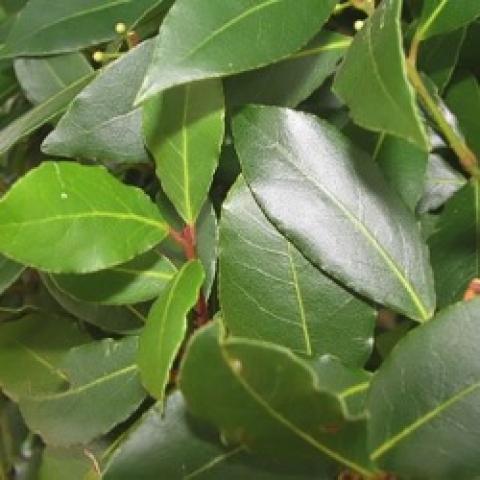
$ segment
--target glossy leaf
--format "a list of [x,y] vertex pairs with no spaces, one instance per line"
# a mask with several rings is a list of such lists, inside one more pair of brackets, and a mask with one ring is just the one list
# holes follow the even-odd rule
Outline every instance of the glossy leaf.
[[24,264],[55,273],[68,272],[85,273],[103,269],[124,262],[149,249],[162,240],[167,235],[167,227],[155,206],[142,190],[121,184],[102,167],[88,167],[68,162],[45,162],[18,181],[0,201],[0,225],[2,232],[0,239],[0,252]]
[[20,399],[21,412],[29,428],[40,434],[47,444],[58,446],[67,446],[79,443],[86,443],[107,432],[117,424],[125,420],[140,404],[146,395],[140,383],[138,369],[134,361],[137,350],[137,337],[129,337],[118,342],[108,339],[72,349],[65,357],[60,367],[70,381],[69,389],[55,390],[39,395],[25,396]]
[[143,105],[143,120],[147,146],[155,159],[157,175],[164,191],[181,216],[187,224],[194,224],[206,199],[217,166],[224,133],[224,102],[221,82],[217,80],[208,80],[174,88],[154,97]]
[[323,31],[302,50],[279,62],[269,66],[226,79],[226,95],[229,105],[233,106],[251,103],[294,107],[311,95],[335,69],[339,61],[347,50],[351,42],[350,37],[329,31]]
[[362,127],[376,131],[384,132],[403,138],[424,150],[428,150],[428,143],[415,101],[414,95],[407,78],[400,26],[401,0],[384,0],[357,34],[335,78],[334,91],[348,106],[353,120]]
[[187,314],[197,302],[200,289],[204,279],[204,274],[201,264],[197,261],[192,261],[185,264],[178,272],[150,310],[146,325],[140,337],[138,357],[138,363],[141,374],[142,382],[151,395],[162,401],[169,378],[169,373],[179,349],[184,339],[187,328]]
[[157,297],[177,271],[173,264],[165,257],[152,250],[126,263],[104,270],[84,275],[64,274],[54,276],[54,282],[62,290],[78,300],[109,305],[126,305],[143,302]]
[[[350,417],[338,395],[331,393],[319,382],[314,370],[296,357],[288,350],[264,342],[237,339],[223,340],[218,338],[219,325],[215,323],[197,333],[188,349],[180,374],[180,386],[192,413],[214,424],[221,430],[223,438],[230,443],[245,445],[250,451],[275,458],[296,459],[307,465],[316,459],[334,460],[367,477],[372,475],[372,469],[365,451],[365,421],[360,417]],[[205,382],[207,376],[211,381]]]
[[14,61],[15,72],[18,80],[28,99],[34,104],[38,104],[61,92],[66,88],[80,79],[91,74],[93,70],[83,54],[79,53],[72,53],[68,54],[41,58],[19,58]]
[[15,282],[24,270],[24,266],[13,261],[1,255],[0,256],[0,294],[2,294],[9,286]]
[[177,392],[169,396],[165,413],[162,404],[158,403],[141,418],[115,450],[104,470],[103,480],[130,480],[135,477],[144,480],[157,480],[161,478],[175,479],[179,478],[205,480],[288,480],[304,480],[314,478],[318,480],[325,480],[332,478],[333,474],[328,467],[320,464],[313,467],[300,465],[292,466],[280,461],[272,462],[249,454],[241,447],[228,447],[222,446],[216,433],[188,414],[181,394]]
[[329,352],[350,364],[363,364],[371,353],[375,315],[375,310],[343,289],[306,260],[301,254],[267,219],[253,198],[241,177],[236,183],[223,205],[221,225],[220,258],[220,284],[219,289],[223,319],[229,331],[236,336],[269,341],[286,347],[314,358]]
[[6,152],[19,141],[53,119],[59,114],[65,111],[70,103],[79,92],[91,81],[95,74],[92,73],[80,79],[63,90],[18,118],[12,122],[0,132],[0,155]]
[[128,26],[133,24],[155,5],[159,3],[158,0],[114,0],[110,1],[90,0],[69,0],[67,4],[63,2],[52,4],[51,0],[30,0],[18,16],[7,38],[4,48],[0,50],[0,57],[45,55],[72,51],[107,41],[115,38],[115,23],[122,22]]
[[476,0],[424,0],[416,35],[418,39],[425,39],[436,35],[448,33],[472,22],[476,17],[480,16],[480,3]]
[[127,163],[147,163],[149,160],[143,144],[141,129],[141,110],[133,107],[133,101],[144,76],[151,56],[153,45],[152,41],[146,41],[103,69],[95,80],[77,96],[52,133],[47,137],[42,145],[42,150],[47,154],[70,157],[94,159],[108,164]]
[[430,237],[429,242],[432,263],[439,306],[445,306],[461,299],[471,280],[480,276],[480,248],[478,234],[480,227],[480,196],[478,182],[472,181],[460,190],[447,202],[436,226],[436,232]]
[[[177,85],[189,83],[196,80],[224,76],[260,67],[279,60],[296,51],[309,41],[328,18],[337,0],[325,0],[321,2],[314,0],[210,0],[207,7],[202,0],[177,0],[162,24],[151,64],[137,100],[141,102],[161,91]],[[255,41],[255,48],[251,48],[251,41]]]
[[310,261],[355,290],[418,321],[426,321],[432,316],[435,304],[432,277],[426,249],[413,216],[386,184],[378,168],[362,151],[358,150],[332,126],[310,115],[273,107],[250,107],[237,116],[234,123],[235,144],[246,180],[259,204],[271,221]]
[[[404,478],[448,479],[455,478],[476,478],[480,471],[480,460],[477,454],[480,389],[480,366],[477,351],[480,338],[480,303],[478,299],[467,303],[460,303],[442,312],[432,321],[408,334],[396,347],[389,358],[373,378],[368,400],[368,409],[370,413],[369,432],[369,441],[373,459],[383,468]],[[430,354],[426,354],[426,345]]]
[[68,377],[62,370],[60,365],[63,358],[71,347],[87,343],[88,337],[85,333],[81,332],[73,322],[54,315],[36,314],[31,314],[19,320],[6,323],[0,326],[0,386],[10,397],[16,400],[21,396],[34,394],[58,388],[68,382]]

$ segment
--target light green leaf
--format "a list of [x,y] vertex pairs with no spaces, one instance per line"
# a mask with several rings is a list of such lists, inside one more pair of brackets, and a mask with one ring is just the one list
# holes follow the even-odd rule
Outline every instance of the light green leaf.
[[14,66],[16,75],[19,82],[28,99],[34,104],[38,104],[61,92],[66,88],[80,79],[92,73],[93,69],[83,54],[77,52],[73,53],[42,58],[19,58],[14,61]]
[[370,413],[369,440],[373,460],[386,470],[403,478],[416,478],[442,480],[457,478],[476,478],[480,472],[480,460],[477,447],[478,443],[480,387],[480,359],[477,353],[480,336],[480,301],[477,299],[467,303],[460,303],[438,314],[436,318],[427,324],[417,328],[399,342],[387,360],[373,377],[368,399],[368,409]]
[[140,337],[138,357],[138,363],[141,374],[142,382],[151,395],[160,400],[163,399],[166,386],[168,382],[170,370],[185,336],[187,328],[187,321],[186,316],[197,301],[200,289],[204,279],[204,273],[200,262],[192,261],[185,264],[179,271],[151,308],[146,325]]
[[234,123],[235,144],[246,180],[261,208],[278,229],[313,263],[361,294],[419,321],[426,321],[432,316],[435,304],[432,275],[427,252],[414,217],[386,184],[377,166],[361,151],[357,149],[331,125],[310,115],[274,107],[249,107],[236,116]]
[[315,357],[330,353],[353,365],[362,365],[370,355],[373,344],[373,331],[375,323],[375,311],[331,280],[306,260],[298,250],[284,237],[275,228],[267,219],[253,198],[241,176],[230,192],[224,204],[221,218],[220,263],[220,280],[219,291],[223,319],[229,331],[235,336],[263,340],[282,345],[302,354]]
[[11,285],[15,282],[25,269],[23,265],[17,263],[7,258],[0,254],[0,295]]
[[135,363],[138,342],[136,337],[128,337],[117,342],[109,339],[74,348],[66,355],[60,367],[70,382],[69,388],[61,390],[56,389],[40,395],[25,396],[20,398],[20,409],[27,424],[31,430],[41,435],[46,443],[56,446],[68,446],[79,443],[86,443],[107,432],[119,423],[127,419],[140,404],[145,397],[145,393],[140,383],[138,369]]
[[90,167],[68,162],[44,162],[15,183],[0,201],[0,226],[2,233],[0,240],[0,251],[7,256],[27,265],[55,273],[85,273],[103,269],[124,262],[153,247],[167,235],[167,227],[153,202],[139,189],[122,184],[102,167]]
[[13,121],[0,132],[0,155],[5,153],[20,140],[28,135],[66,110],[69,104],[73,99],[94,77],[95,73],[91,73],[72,84],[60,92]]
[[194,224],[206,199],[218,161],[224,133],[224,102],[221,82],[217,80],[208,80],[174,88],[153,98],[144,104],[143,112],[143,120],[147,146],[155,159],[157,175],[161,182],[163,190],[187,224]]
[[80,331],[74,323],[58,316],[41,314],[31,314],[19,320],[6,323],[0,326],[0,386],[10,397],[16,400],[21,396],[36,394],[41,392],[58,388],[67,382],[68,378],[59,365],[70,348],[87,342],[89,338],[86,334]]
[[428,141],[419,114],[412,88],[407,79],[400,24],[401,0],[384,0],[357,34],[336,76],[333,88],[335,92],[350,108],[352,118],[358,125],[371,130],[383,132],[403,138],[424,150],[428,150]]
[[[337,0],[233,0],[209,0],[208,5],[202,0],[177,0],[162,24],[151,64],[138,97],[137,101],[142,102],[159,92],[174,86],[208,78],[224,76],[260,67],[279,60],[296,51],[309,41],[328,18]],[[255,48],[251,47],[255,41]]]
[[116,61],[106,66],[94,81],[77,96],[54,130],[45,140],[42,145],[42,151],[50,155],[93,159],[107,164],[130,163],[148,163],[149,159],[143,143],[141,128],[141,110],[133,107],[133,101],[145,74],[151,56],[153,45],[153,41],[145,41]]
[[[68,449],[51,447],[47,446],[43,452],[37,480],[86,480],[85,477],[92,467],[92,459],[86,454],[93,455],[91,451],[82,447],[76,447]],[[68,476],[66,478],[66,472],[68,472]]]

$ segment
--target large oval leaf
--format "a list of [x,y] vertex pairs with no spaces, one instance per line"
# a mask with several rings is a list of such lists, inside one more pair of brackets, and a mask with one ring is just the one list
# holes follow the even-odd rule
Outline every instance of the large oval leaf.
[[465,303],[460,303],[444,311],[429,323],[416,329],[400,342],[373,378],[368,400],[368,409],[370,413],[369,438],[373,459],[390,472],[399,474],[401,478],[443,479],[462,478],[476,478],[480,473],[480,458],[478,454],[480,423],[480,358],[478,354],[478,347],[480,340],[480,299]]
[[357,149],[332,126],[310,115],[273,107],[249,107],[238,115],[234,122],[235,143],[246,179],[261,207],[281,232],[311,261],[355,290],[418,321],[425,321],[432,316],[435,302],[431,269],[428,260],[427,249],[421,238],[414,217],[387,185],[376,165],[364,153]]
[[330,353],[351,364],[362,364],[372,352],[375,310],[356,298],[331,280],[305,259],[297,249],[284,237],[275,228],[267,219],[255,201],[241,177],[231,191],[223,207],[220,232],[220,298],[224,322],[231,333],[236,336],[268,341],[282,345],[300,353],[314,357]]
[[123,185],[102,167],[90,167],[68,162],[45,162],[18,181],[0,201],[0,251],[7,256],[27,265],[51,272],[74,272],[83,273],[99,270],[124,262],[149,249],[162,240],[167,235],[167,227],[153,202],[139,189]]
[[[319,30],[332,11],[337,0],[209,0],[207,4],[202,0],[177,0],[162,24],[152,62],[138,97],[139,102],[143,101],[160,91],[165,90],[173,86],[207,78],[223,76],[260,67],[278,60],[299,49]],[[250,44],[255,41],[255,48]]]

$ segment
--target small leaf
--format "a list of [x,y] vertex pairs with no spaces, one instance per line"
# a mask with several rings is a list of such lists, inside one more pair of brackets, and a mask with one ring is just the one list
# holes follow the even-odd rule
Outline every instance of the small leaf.
[[138,363],[143,384],[150,394],[159,400],[163,399],[165,389],[168,382],[170,370],[186,334],[187,324],[186,316],[197,301],[199,292],[204,279],[204,274],[201,264],[197,261],[192,261],[185,264],[179,271],[151,308],[146,325],[140,337],[138,357]]
[[145,150],[141,130],[141,110],[133,107],[133,101],[145,74],[151,56],[153,45],[153,41],[146,41],[103,69],[95,80],[77,96],[54,130],[45,140],[42,145],[42,151],[50,155],[94,159],[107,164],[128,163],[148,163],[149,159]]
[[73,480],[86,480],[85,477],[92,467],[92,459],[87,456],[86,449],[81,447],[69,448],[71,449],[47,447],[43,450],[42,459],[38,474],[38,480],[65,480],[65,473],[68,472],[69,478]]
[[167,227],[154,204],[140,189],[124,185],[112,176],[102,167],[90,167],[68,162],[44,162],[15,183],[0,201],[0,225],[2,232],[0,239],[0,251],[7,256],[27,265],[55,273],[85,273],[103,269],[126,261],[151,248],[162,240],[167,234]]
[[165,257],[152,250],[126,263],[105,270],[83,275],[66,274],[54,275],[53,282],[62,290],[78,300],[98,303],[106,305],[128,305],[147,301],[157,297],[177,271],[173,264]]
[[210,80],[186,85],[171,89],[153,98],[144,104],[143,119],[147,146],[155,159],[157,175],[161,182],[163,190],[187,224],[194,224],[207,197],[218,161],[224,133],[224,102],[221,82],[217,80]]
[[[142,102],[159,92],[174,86],[208,78],[224,76],[260,67],[279,60],[294,52],[307,43],[321,27],[331,14],[337,0],[233,0],[210,0],[207,5],[201,0],[177,0],[167,15],[161,27],[152,61],[137,100]],[[251,42],[255,42],[254,49]]]
[[74,323],[58,316],[39,314],[31,314],[19,320],[6,323],[0,326],[0,386],[10,397],[16,400],[21,396],[35,394],[62,386],[69,380],[59,365],[70,348],[87,342],[89,337],[78,329]]
[[355,365],[362,365],[371,353],[375,315],[374,309],[344,290],[306,260],[296,248],[283,237],[267,219],[253,198],[241,176],[230,192],[224,204],[221,218],[220,263],[220,280],[219,291],[223,319],[229,331],[235,336],[263,340],[282,345],[302,354],[314,357],[329,353],[341,358],[344,362]]
[[362,151],[358,150],[333,127],[311,115],[273,107],[252,107],[244,109],[234,120],[235,144],[246,180],[260,206],[271,221],[310,261],[355,290],[418,321],[426,321],[433,315],[435,301],[431,271],[426,250],[414,217],[386,184],[378,168]]
[[43,58],[19,58],[14,61],[15,72],[18,80],[28,99],[34,104],[38,104],[59,93],[80,79],[92,73],[93,69],[83,54],[77,52],[73,53]]
[[0,256],[0,295],[11,285],[15,282],[25,269],[23,265],[17,263],[1,255]]
[[403,138],[424,150],[428,150],[428,141],[419,114],[412,89],[407,79],[400,24],[401,0],[384,0],[357,34],[336,76],[333,88],[335,92],[350,108],[353,120],[362,127],[376,131],[384,132]]
[[12,122],[0,132],[0,156],[6,152],[20,140],[33,132],[66,110],[69,104],[74,98],[95,76],[94,72],[80,79],[63,90],[16,119]]
[[87,443],[105,433],[124,420],[137,408],[145,397],[145,393],[141,386],[137,367],[134,360],[137,350],[137,337],[129,337],[117,342],[109,339],[74,348],[66,355],[60,367],[71,383],[68,389],[60,390],[53,390],[49,393],[20,397],[20,409],[27,424],[31,430],[41,435],[46,443],[56,446],[68,446],[79,443]]
[[279,62],[260,69],[234,76],[226,79],[226,91],[227,103],[231,106],[243,105],[250,103],[294,107],[311,95],[335,69],[339,61],[347,50],[351,43],[350,37],[329,31],[323,31],[302,50]]
[[370,413],[369,438],[372,457],[382,468],[403,478],[419,478],[445,480],[455,478],[475,478],[480,473],[480,461],[477,448],[479,425],[478,406],[480,398],[480,361],[477,353],[480,340],[480,300],[460,303],[442,312],[432,321],[415,329],[399,342],[388,359],[373,377],[368,398],[368,409]]

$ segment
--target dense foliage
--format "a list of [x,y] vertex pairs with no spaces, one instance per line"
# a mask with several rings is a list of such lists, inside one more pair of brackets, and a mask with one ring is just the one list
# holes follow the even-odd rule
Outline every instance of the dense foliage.
[[0,389],[0,480],[149,480],[466,479],[480,478],[480,298],[480,194],[479,0],[2,0],[0,6]]

